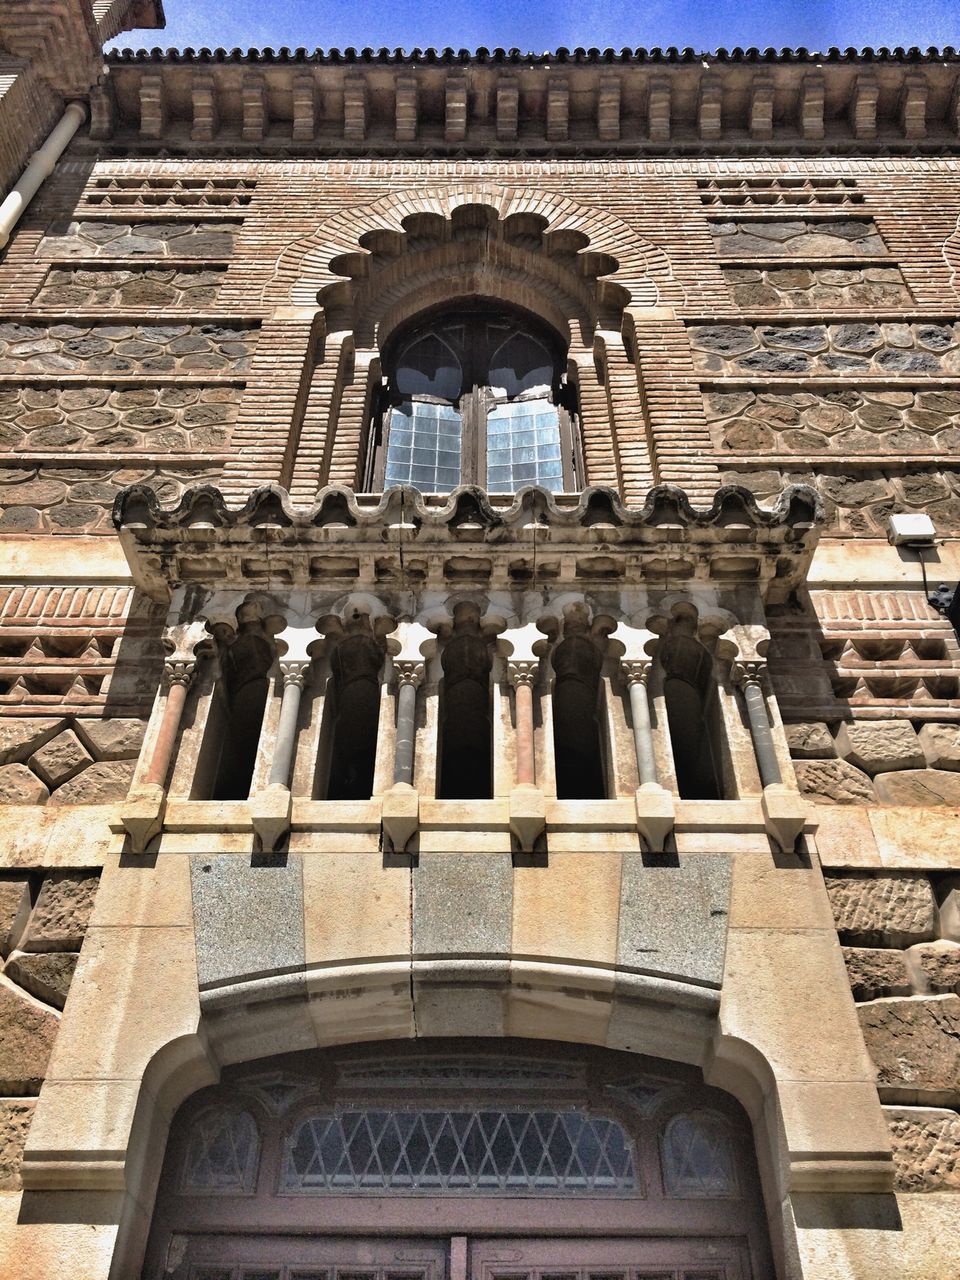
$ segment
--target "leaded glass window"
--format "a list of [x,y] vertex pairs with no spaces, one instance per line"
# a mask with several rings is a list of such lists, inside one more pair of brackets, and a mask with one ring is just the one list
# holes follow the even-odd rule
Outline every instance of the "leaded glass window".
[[207,1111],[197,1118],[187,1147],[181,1179],[182,1191],[206,1193],[217,1192],[249,1192],[255,1184],[260,1147],[259,1134],[254,1118],[247,1111],[232,1111],[217,1107]]
[[571,1195],[639,1193],[632,1144],[617,1121],[570,1110],[438,1110],[339,1109],[303,1118],[290,1135],[285,1150],[280,1189],[286,1193],[370,1193]]
[[425,492],[447,492],[460,483],[477,483],[493,493],[511,493],[526,484],[537,484],[556,493],[579,487],[575,395],[564,375],[564,354],[556,338],[528,317],[480,308],[473,311],[441,313],[407,330],[392,343],[385,357],[386,381],[373,421],[367,483],[371,488],[411,485]]
[[662,1141],[662,1160],[665,1192],[669,1195],[688,1197],[723,1197],[736,1195],[738,1191],[734,1157],[728,1127],[721,1118],[705,1113],[674,1115],[665,1128]]

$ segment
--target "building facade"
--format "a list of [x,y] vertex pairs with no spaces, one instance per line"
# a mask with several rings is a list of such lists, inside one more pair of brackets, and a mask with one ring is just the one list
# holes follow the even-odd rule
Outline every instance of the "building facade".
[[100,52],[119,30],[163,24],[159,5],[29,0],[0,15],[2,173],[0,307],[0,1275],[15,1280],[315,1280],[339,1275],[374,1280],[942,1280],[960,1273],[960,656],[952,602],[960,571],[960,66],[955,52],[676,52]]

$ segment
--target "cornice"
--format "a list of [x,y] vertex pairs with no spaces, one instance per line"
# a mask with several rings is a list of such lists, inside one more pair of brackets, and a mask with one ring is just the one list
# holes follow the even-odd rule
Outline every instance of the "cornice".
[[450,587],[468,584],[506,587],[577,578],[601,586],[706,582],[726,586],[747,583],[786,594],[805,578],[824,516],[819,494],[810,486],[790,485],[771,506],[761,507],[749,489],[733,485],[719,487],[709,507],[693,507],[683,489],[667,484],[650,489],[642,506],[627,506],[612,489],[594,487],[560,498],[532,485],[500,499],[472,486],[461,486],[444,498],[427,498],[415,489],[397,487],[379,495],[355,495],[349,488],[325,487],[310,507],[294,506],[284,488],[272,484],[254,490],[242,506],[230,507],[217,487],[206,485],[187,490],[176,504],[163,506],[150,486],[134,484],[118,493],[112,514],[136,582],[154,598],[164,598],[176,587],[190,583],[274,590],[291,585],[349,589],[355,583]]

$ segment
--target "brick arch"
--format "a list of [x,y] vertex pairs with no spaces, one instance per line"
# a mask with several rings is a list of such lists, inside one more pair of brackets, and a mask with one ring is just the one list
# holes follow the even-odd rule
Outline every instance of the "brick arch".
[[548,233],[564,230],[577,231],[589,240],[584,252],[609,255],[619,264],[610,279],[628,293],[628,308],[683,304],[684,293],[665,251],[640,235],[614,214],[578,203],[568,197],[528,187],[507,187],[480,183],[451,187],[436,186],[395,192],[368,205],[344,209],[321,224],[313,234],[295,241],[280,255],[273,278],[264,289],[265,299],[281,297],[301,307],[314,306],[318,292],[344,278],[330,264],[343,255],[367,254],[359,242],[364,233],[379,230],[403,233],[403,219],[419,214],[433,214],[449,220],[456,209],[469,205],[484,205],[494,209],[501,220],[524,212],[546,219]]

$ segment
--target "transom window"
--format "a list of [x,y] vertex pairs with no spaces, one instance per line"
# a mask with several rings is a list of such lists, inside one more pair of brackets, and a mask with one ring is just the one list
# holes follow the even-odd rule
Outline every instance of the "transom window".
[[478,484],[492,493],[509,493],[532,483],[558,493],[578,488],[574,395],[564,376],[564,355],[556,338],[531,319],[518,313],[476,309],[439,313],[401,332],[385,355],[385,386],[374,417],[369,484],[374,489],[408,484],[425,492],[448,492],[460,483]]

